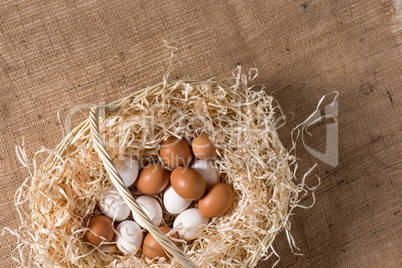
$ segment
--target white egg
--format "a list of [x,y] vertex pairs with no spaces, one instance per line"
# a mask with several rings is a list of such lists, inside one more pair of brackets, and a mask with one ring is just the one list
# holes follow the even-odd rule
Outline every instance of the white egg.
[[99,206],[103,214],[108,217],[115,220],[116,221],[122,221],[126,219],[130,214],[130,209],[123,199],[115,189],[108,191],[102,200],[99,201]]
[[[158,201],[154,198],[150,196],[144,195],[140,196],[136,200],[139,204],[145,213],[146,213],[156,226],[159,226],[162,220],[162,209]],[[134,219],[141,227],[145,228],[145,227],[144,223],[140,220],[138,216],[133,213],[132,214]]]
[[199,212],[198,208],[191,208],[184,211],[177,216],[174,222],[173,227],[175,228],[180,225],[178,232],[180,238],[188,241],[197,238],[202,232],[208,223],[210,218],[205,217]]
[[201,174],[204,178],[207,187],[210,185],[217,183],[219,178],[217,170],[214,167],[210,161],[206,160],[195,159],[191,167],[192,168]]
[[138,161],[135,160],[130,157],[126,157],[124,163],[124,167],[119,173],[123,180],[126,186],[129,187],[136,181],[138,176],[139,170],[139,165]]
[[190,205],[192,201],[184,199],[177,194],[174,190],[172,186],[170,186],[165,190],[164,194],[163,199],[164,206],[167,211],[172,214],[178,214],[184,210]]
[[127,254],[135,254],[141,246],[143,241],[143,234],[142,230],[137,223],[131,220],[127,220],[122,222],[116,227],[116,231],[117,231],[119,235],[116,235],[115,238],[116,244],[120,251]]

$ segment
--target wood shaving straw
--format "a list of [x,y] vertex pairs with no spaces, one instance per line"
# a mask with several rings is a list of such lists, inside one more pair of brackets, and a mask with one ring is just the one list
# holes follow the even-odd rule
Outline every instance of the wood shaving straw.
[[[124,157],[130,156],[138,160],[159,158],[158,152],[161,142],[173,135],[190,140],[203,131],[208,132],[219,151],[219,157],[212,162],[221,175],[221,180],[232,187],[235,201],[229,211],[220,217],[212,219],[198,238],[190,242],[179,240],[178,247],[199,267],[254,267],[260,259],[277,255],[271,246],[279,231],[286,229],[290,245],[295,245],[289,231],[290,227],[289,216],[300,200],[299,193],[306,193],[305,177],[299,185],[295,185],[296,160],[282,145],[275,129],[275,117],[278,110],[272,97],[267,95],[264,89],[256,89],[247,85],[247,76],[238,68],[232,80],[212,79],[206,81],[190,80],[168,81],[140,90],[125,98],[114,102],[101,108],[100,131],[110,156],[118,170],[123,167]],[[122,254],[113,242],[94,247],[83,239],[90,217],[101,213],[96,206],[108,188],[114,187],[93,145],[88,118],[66,136],[54,150],[43,149],[36,154],[49,153],[48,159],[38,166],[34,157],[33,168],[28,163],[23,149],[17,146],[17,154],[24,165],[32,172],[16,193],[15,202],[21,217],[22,224],[18,230],[8,230],[18,237],[18,245],[12,257],[22,266],[55,267],[181,267],[177,259],[167,260],[163,258],[151,260],[145,257],[141,250],[134,256]],[[164,210],[164,225],[171,226],[175,217]],[[135,197],[141,194],[132,189],[131,194]],[[157,198],[161,203],[162,195],[158,194]]]

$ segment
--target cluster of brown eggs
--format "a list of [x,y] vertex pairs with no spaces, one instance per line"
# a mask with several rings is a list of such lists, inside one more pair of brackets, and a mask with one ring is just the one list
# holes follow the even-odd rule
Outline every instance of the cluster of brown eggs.
[[[152,196],[163,192],[163,206],[169,214],[177,215],[173,224],[173,228],[178,231],[172,234],[172,227],[160,226],[160,230],[165,234],[169,233],[168,237],[190,241],[196,238],[200,235],[210,218],[222,216],[231,207],[233,200],[233,192],[229,185],[219,182],[219,175],[210,161],[217,157],[217,149],[211,141],[208,134],[204,133],[192,140],[191,145],[184,139],[171,137],[162,143],[159,154],[163,164],[158,162],[151,162],[140,169],[137,161],[130,159],[130,163],[126,161],[124,169],[119,172],[127,187],[135,183],[137,190],[143,194],[136,199],[144,211],[148,215],[155,225],[159,226],[162,221],[162,209],[158,201]],[[85,236],[87,241],[97,246],[104,242],[111,242],[115,240],[117,247],[125,254],[135,254],[141,246],[145,256],[151,259],[157,257],[168,257],[165,251],[149,232],[143,240],[143,223],[133,214],[133,220],[127,220],[131,211],[116,191],[111,190],[99,204],[100,209],[104,215],[98,215],[91,218]],[[119,223],[116,228],[117,236],[114,235],[112,220]],[[194,207],[188,208],[194,201],[199,201]],[[167,170],[164,166],[169,167],[172,171]]]

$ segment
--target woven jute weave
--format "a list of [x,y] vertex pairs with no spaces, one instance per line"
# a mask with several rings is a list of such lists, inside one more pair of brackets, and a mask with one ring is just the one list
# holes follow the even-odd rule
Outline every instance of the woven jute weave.
[[[278,267],[400,267],[402,262],[400,251],[402,247],[401,186],[402,152],[401,105],[402,87],[401,34],[393,0],[285,1],[108,1],[10,1],[0,2],[0,227],[18,228],[20,221],[14,206],[14,193],[29,173],[16,158],[15,147],[24,140],[29,159],[40,147],[54,148],[62,138],[64,125],[59,123],[58,112],[62,121],[75,108],[79,107],[83,113],[76,113],[72,120],[75,125],[88,116],[90,106],[111,102],[144,87],[159,83],[170,64],[170,52],[163,40],[170,46],[176,47],[175,54],[181,65],[176,62],[171,78],[188,78],[207,79],[212,76],[229,76],[239,63],[244,70],[255,67],[260,71],[255,83],[263,84],[281,105],[288,122],[278,130],[285,147],[291,148],[290,132],[297,123],[301,123],[311,114],[322,95],[335,91],[339,92],[337,117],[339,129],[336,149],[339,153],[339,163],[334,167],[316,159],[308,148],[323,152],[332,148],[326,148],[327,125],[333,121],[314,125],[310,130],[314,136],[306,135],[297,148],[301,174],[317,162],[316,174],[321,177],[322,182],[315,194],[317,203],[310,210],[297,209],[291,218],[293,235],[302,256],[297,256],[292,253],[284,233],[278,236],[274,246],[281,259]],[[0,237],[0,267],[15,267],[10,254],[18,243],[14,237],[7,233]],[[274,259],[261,263],[259,267],[271,267]],[[308,206],[313,201],[310,194],[302,203]]]

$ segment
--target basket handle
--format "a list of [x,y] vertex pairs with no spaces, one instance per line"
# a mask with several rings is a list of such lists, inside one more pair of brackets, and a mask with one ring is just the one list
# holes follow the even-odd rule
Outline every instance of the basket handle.
[[125,185],[123,180],[120,176],[112,160],[100,135],[99,122],[99,105],[91,109],[89,118],[90,124],[90,133],[93,140],[93,144],[94,148],[105,167],[110,179],[116,188],[118,192],[122,197],[131,210],[144,224],[146,228],[161,245],[185,267],[196,268],[197,266],[169,239],[165,236],[142,209],[140,205],[136,201],[128,189]]

